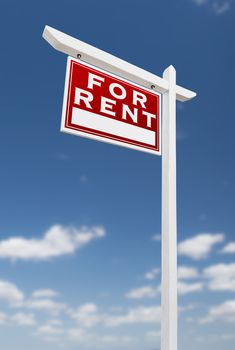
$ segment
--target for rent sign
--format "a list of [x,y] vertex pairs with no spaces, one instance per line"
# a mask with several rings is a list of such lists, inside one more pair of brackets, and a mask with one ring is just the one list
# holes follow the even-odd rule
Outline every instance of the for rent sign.
[[124,79],[120,79],[112,74],[79,61],[69,57],[68,59],[66,76],[61,131],[62,131],[98,140],[157,154],[160,154],[160,111],[161,95],[141,87]]

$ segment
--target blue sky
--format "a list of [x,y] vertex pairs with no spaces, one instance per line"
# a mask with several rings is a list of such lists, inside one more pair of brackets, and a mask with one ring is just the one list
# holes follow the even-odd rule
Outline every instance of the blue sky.
[[66,56],[52,49],[41,37],[43,28],[47,24],[161,76],[165,68],[171,64],[177,69],[177,83],[198,92],[197,98],[189,102],[177,104],[177,157],[179,273],[179,349],[214,349],[234,350],[235,340],[235,252],[234,219],[235,176],[234,155],[235,144],[234,131],[234,59],[235,55],[234,36],[234,0],[196,0],[158,1],[122,0],[116,1],[96,0],[26,1],[2,1],[0,17],[1,43],[1,100],[0,157],[1,161],[0,202],[0,323],[1,348],[5,350],[78,349],[118,349],[159,350],[160,333],[160,297],[161,163],[160,157],[59,133],[66,62]]

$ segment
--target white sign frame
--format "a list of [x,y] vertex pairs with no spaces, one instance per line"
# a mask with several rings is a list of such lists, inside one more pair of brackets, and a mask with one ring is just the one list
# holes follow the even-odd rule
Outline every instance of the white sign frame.
[[152,89],[163,95],[162,108],[162,130],[161,134],[162,140],[162,290],[161,307],[162,307],[161,330],[161,350],[177,350],[178,337],[177,324],[178,315],[177,294],[177,219],[176,192],[176,100],[184,102],[196,97],[196,93],[190,90],[184,88],[176,84],[176,72],[174,66],[169,66],[164,72],[162,77],[155,75],[118,58],[110,54],[85,43],[51,27],[45,26],[43,34],[44,39],[55,49],[73,57],[78,58],[87,63],[135,83],[143,87]]

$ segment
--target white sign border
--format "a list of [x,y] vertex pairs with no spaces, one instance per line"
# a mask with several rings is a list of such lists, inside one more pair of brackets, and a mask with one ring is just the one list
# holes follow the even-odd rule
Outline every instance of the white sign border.
[[[100,68],[69,56],[68,55],[67,62],[64,88],[63,102],[61,124],[60,131],[70,134],[107,143],[135,150],[160,156],[162,148],[161,139],[162,139],[161,135],[162,131],[161,129],[162,121],[162,95],[154,90],[147,89],[147,88],[112,73],[106,71]],[[67,107],[68,88],[70,75],[70,71],[71,61],[74,61],[88,67],[99,71],[110,76],[142,89],[155,95],[159,96],[159,151],[157,151],[146,148],[140,146],[134,145],[113,139],[105,138],[105,136],[101,136],[80,131],[67,128],[65,126]]]

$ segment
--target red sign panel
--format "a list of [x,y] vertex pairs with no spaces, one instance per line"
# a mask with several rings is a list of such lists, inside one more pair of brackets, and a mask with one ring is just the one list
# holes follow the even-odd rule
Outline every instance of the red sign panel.
[[141,87],[122,78],[117,77],[100,69],[91,66],[69,57],[68,59],[66,77],[61,131],[62,131],[90,138],[156,154],[160,154],[160,111],[161,95]]

